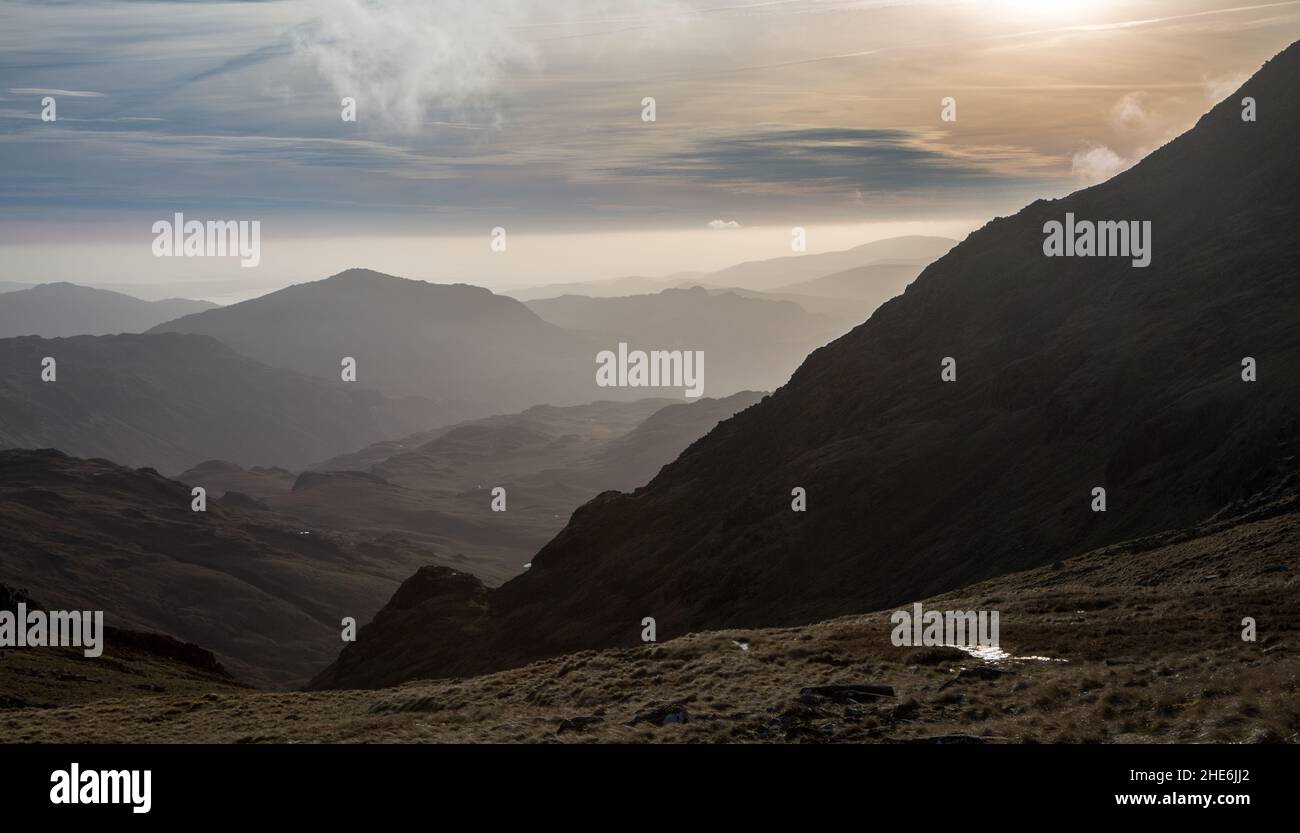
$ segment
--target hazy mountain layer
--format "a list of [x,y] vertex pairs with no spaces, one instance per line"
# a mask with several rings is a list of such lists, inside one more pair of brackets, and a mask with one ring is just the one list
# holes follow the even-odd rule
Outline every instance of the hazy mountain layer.
[[689,289],[668,289],[657,294],[610,298],[563,297],[529,302],[527,306],[548,322],[590,336],[605,349],[616,350],[620,341],[628,344],[630,350],[703,350],[706,394],[724,396],[744,389],[771,389],[781,386],[808,353],[847,331],[846,322],[808,312],[793,302],[709,292],[700,287]]
[[[57,448],[71,455],[108,458],[120,463],[177,472],[214,457],[249,465],[300,466],[385,437],[403,435],[415,429],[452,421],[452,415],[425,399],[391,399],[340,380],[321,380],[266,366],[235,353],[209,337],[165,334],[43,339],[35,336],[0,340],[0,448]],[[55,381],[42,381],[43,361],[54,358]]]
[[902,236],[860,245],[847,250],[815,254],[796,254],[784,257],[743,263],[704,276],[700,281],[713,286],[728,287],[733,286],[757,290],[787,291],[790,286],[870,264],[883,262],[912,261],[926,263],[936,260],[957,245],[957,241],[947,238],[931,236]]
[[748,261],[713,272],[684,272],[658,278],[633,276],[610,279],[553,284],[505,292],[523,302],[572,295],[600,298],[657,293],[667,289],[686,288],[697,285],[749,290],[772,291],[787,284],[803,282],[879,262],[915,261],[924,264],[935,260],[956,245],[957,241],[947,238],[931,236],[902,236],[860,245],[847,250],[813,254],[803,253],[757,261]]
[[462,417],[504,412],[540,403],[573,404],[599,398],[623,398],[616,388],[604,394],[595,384],[595,347],[540,318],[519,302],[467,284],[441,285],[404,279],[355,268],[325,280],[296,285],[261,297],[173,321],[156,327],[155,332],[183,332],[213,336],[236,351],[266,364],[337,382],[344,357],[355,359],[358,384],[394,395],[416,395],[459,402]]
[[143,332],[160,323],[182,316],[217,307],[210,302],[179,299],[144,301],[124,294],[67,283],[51,283],[4,293],[0,301],[0,338],[31,335],[37,335],[49,338],[80,335],[100,335]]
[[869,264],[818,278],[778,288],[776,292],[824,298],[842,298],[873,302],[877,306],[898,295],[919,275],[930,261],[904,261]]
[[[478,420],[379,444],[325,463],[297,477],[284,470],[241,468],[213,460],[178,476],[185,483],[205,486],[214,494],[236,491],[258,501],[269,510],[298,519],[306,528],[344,531],[376,538],[396,534],[439,553],[445,560],[493,585],[519,574],[539,549],[562,528],[574,509],[604,490],[632,488],[649,481],[663,465],[722,420],[758,401],[760,394],[746,393],[720,400],[708,398],[687,405],[652,399],[631,403],[600,402],[565,408],[538,406],[521,413]],[[493,511],[493,488],[505,488],[505,511]],[[341,470],[350,465],[362,470]]]

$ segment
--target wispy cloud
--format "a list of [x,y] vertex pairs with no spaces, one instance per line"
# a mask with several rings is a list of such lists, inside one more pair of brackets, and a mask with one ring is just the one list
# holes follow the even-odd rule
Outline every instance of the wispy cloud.
[[9,88],[10,94],[25,95],[41,95],[82,98],[95,98],[104,97],[103,93],[91,91],[69,90],[46,88]]
[[805,129],[768,129],[696,140],[689,148],[611,168],[610,172],[625,176],[697,180],[734,185],[759,184],[775,186],[828,187],[858,191],[894,191],[956,186],[1002,179],[1006,175],[987,164],[996,159],[1029,158],[1032,154],[1001,147],[984,156],[970,149],[952,154],[933,144],[931,135],[922,131],[895,129],[809,128]]
[[293,34],[295,49],[311,58],[339,96],[349,96],[384,123],[406,131],[417,130],[435,111],[456,116],[452,121],[475,121],[465,116],[492,110],[491,94],[497,92],[509,71],[536,69],[540,64],[538,46],[524,34],[529,25],[537,23],[540,9],[552,24],[596,18],[617,9],[630,19],[649,12],[678,12],[686,8],[675,0],[638,0],[616,4],[605,0],[572,0],[547,6],[516,0],[446,0],[436,3],[420,0],[323,0],[315,6],[317,18]]

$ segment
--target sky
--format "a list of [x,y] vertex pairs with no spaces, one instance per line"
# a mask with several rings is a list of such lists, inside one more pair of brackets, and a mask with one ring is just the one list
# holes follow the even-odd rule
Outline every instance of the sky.
[[[1057,197],[1111,176],[1186,129],[1300,33],[1300,1],[982,0],[975,2],[886,2],[879,0],[311,0],[131,2],[127,0],[0,2],[0,281],[179,284],[187,295],[227,300],[361,266],[414,278],[463,281],[500,289],[543,283],[718,269],[736,262],[789,255],[792,227],[805,228],[808,252],[830,251],[901,233],[964,234],[1039,197]],[[255,269],[235,259],[154,257],[152,224],[180,212],[190,219],[258,220],[263,254]],[[45,97],[56,99],[57,121],[41,119]],[[343,97],[356,101],[356,121],[341,119]],[[493,228],[505,229],[505,251],[491,249]],[[955,100],[955,120],[943,118],[946,98]],[[645,99],[654,98],[654,121],[644,118]]]

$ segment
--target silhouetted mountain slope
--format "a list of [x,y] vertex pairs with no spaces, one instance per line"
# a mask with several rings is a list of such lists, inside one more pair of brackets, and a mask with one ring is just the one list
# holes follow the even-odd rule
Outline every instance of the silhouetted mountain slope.
[[588,472],[599,472],[599,478],[591,478],[592,483],[599,479],[605,489],[629,490],[649,482],[660,470],[694,442],[705,435],[720,422],[759,402],[765,395],[750,390],[719,399],[705,398],[695,402],[672,404],[659,409],[632,431],[607,443],[584,467]]
[[238,352],[269,365],[337,381],[344,357],[356,359],[358,384],[396,395],[420,395],[466,403],[461,417],[503,412],[543,402],[570,404],[595,398],[600,390],[595,385],[594,347],[541,319],[517,301],[468,284],[442,285],[404,279],[362,269],[352,269],[321,281],[296,285],[252,300],[176,320],[155,328],[154,332],[185,332],[213,336]]
[[[1290,638],[1300,610],[1300,507],[1298,482],[1236,515],[1164,535],[1123,543],[921,601],[925,610],[1000,610],[1000,657],[975,657],[955,648],[895,646],[889,609],[788,628],[699,631],[654,644],[573,653],[490,675],[413,683],[372,692],[336,692],[325,712],[312,711],[313,728],[298,722],[277,740],[318,741],[362,736],[429,741],[690,742],[893,742],[960,735],[977,742],[1293,742],[1300,722],[1291,691],[1299,649]],[[484,627],[482,588],[462,587],[446,571],[430,567],[417,574],[314,685],[318,687],[389,686],[428,675],[430,667],[454,675],[467,656],[414,637],[448,619],[466,618],[469,633]],[[203,737],[219,741],[278,729],[279,697],[259,708],[245,700],[241,724],[213,726]],[[135,741],[164,739],[147,708],[135,707],[126,731],[117,719],[97,740]],[[1258,642],[1242,640],[1239,621],[1246,611],[1259,622]],[[36,713],[42,737],[58,738],[61,722]],[[869,685],[879,696],[851,694]],[[195,718],[192,730],[203,732],[206,722]]]
[[[244,464],[299,466],[381,438],[448,421],[443,410],[425,399],[396,400],[343,383],[336,377],[334,383],[263,365],[235,353],[209,337],[174,334],[157,334],[44,339],[34,336],[0,340],[0,447],[58,448],[70,454],[108,458],[124,464],[151,466],[167,472],[180,471],[204,459],[221,458]],[[56,380],[42,381],[43,358],[55,358]]]
[[732,293],[711,293],[700,287],[688,289],[668,289],[657,294],[610,298],[564,297],[530,302],[526,305],[545,320],[572,331],[589,334],[605,349],[616,350],[619,342],[626,342],[630,349],[700,350],[704,351],[705,393],[722,397],[746,389],[772,389],[784,383],[806,354],[847,330],[840,321],[809,313],[795,303],[762,298],[748,298]]
[[[1059,200],[1038,201],[973,233],[864,324],[810,356],[783,389],[714,429],[636,493],[605,493],[575,512],[568,526],[534,558],[532,570],[489,594],[487,615],[447,667],[452,673],[505,667],[545,655],[637,641],[642,617],[656,616],[660,638],[706,628],[791,624],[898,604],[1119,541],[1189,524],[1294,472],[1300,411],[1299,363],[1300,172],[1294,139],[1300,129],[1300,46],[1292,45],[1184,135],[1110,181]],[[1048,258],[1043,254],[1044,224],[1069,212],[1084,220],[1151,220],[1154,248],[1150,267],[1133,268],[1129,258]],[[1243,123],[1239,100],[1253,95],[1267,116]],[[791,512],[791,489],[807,488],[807,512]],[[436,628],[410,637],[451,643],[460,637]],[[942,358],[956,358],[957,382],[941,382]],[[1258,382],[1242,381],[1243,356],[1258,361]],[[1090,510],[1094,486],[1107,489],[1106,512]],[[444,666],[433,662],[421,673],[440,674]]]
[[176,299],[148,302],[119,293],[67,283],[50,283],[6,293],[0,299],[0,338],[30,335],[37,335],[49,338],[79,335],[99,335],[142,332],[162,322],[217,307],[210,302]]
[[339,651],[342,616],[351,616],[365,623],[388,598],[399,581],[435,555],[393,536],[371,541],[340,535],[324,535],[263,511],[250,511],[225,500],[209,500],[205,512],[192,512],[190,487],[146,469],[130,470],[104,460],[73,459],[56,451],[0,451],[0,581],[22,587],[54,609],[104,610],[106,626],[166,633],[211,648],[237,678],[261,684],[293,685],[318,670]]

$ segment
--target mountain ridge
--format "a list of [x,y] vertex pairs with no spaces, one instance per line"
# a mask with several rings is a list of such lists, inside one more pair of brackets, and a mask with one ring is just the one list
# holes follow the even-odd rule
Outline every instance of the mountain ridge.
[[83,335],[107,335],[121,333],[138,333],[176,317],[215,308],[211,302],[180,299],[146,301],[121,293],[65,282],[51,282],[0,293],[0,338],[34,335],[50,338]]
[[[1284,370],[1300,364],[1300,342],[1293,327],[1300,291],[1289,272],[1300,259],[1300,174],[1288,155],[1300,122],[1294,94],[1300,74],[1299,43],[1282,52],[1184,134],[1116,177],[1058,200],[1039,200],[974,232],[852,332],[810,354],[784,387],[695,442],[643,489],[602,495],[575,511],[569,525],[538,553],[529,572],[489,593],[487,610],[446,670],[458,674],[508,668],[546,655],[635,643],[643,616],[656,616],[661,636],[709,628],[792,625],[913,600],[1121,540],[1185,525],[1289,476],[1300,424],[1300,395]],[[1126,258],[1046,258],[1042,248],[1044,225],[1068,212],[1081,218],[1153,221],[1155,250],[1152,266],[1135,270]],[[1269,120],[1243,123],[1236,101],[1244,93],[1271,104]],[[1241,379],[1243,355],[1259,361],[1260,382]],[[940,375],[944,357],[957,358],[957,382],[946,383]],[[793,488],[807,488],[807,512],[790,511]],[[1107,512],[1092,511],[1097,486],[1109,491]],[[433,630],[424,638],[455,642],[458,633]],[[443,674],[435,661],[423,673]]]

